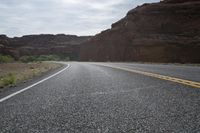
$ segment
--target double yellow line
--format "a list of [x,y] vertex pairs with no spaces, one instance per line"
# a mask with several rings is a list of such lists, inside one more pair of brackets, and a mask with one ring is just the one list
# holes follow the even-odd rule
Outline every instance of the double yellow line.
[[118,67],[117,66],[113,66],[101,64],[96,64],[94,65],[98,65],[112,68],[121,70],[130,72],[140,74],[147,76],[156,78],[164,80],[171,81],[177,83],[182,84],[196,88],[200,88],[200,82],[198,82],[182,79],[173,77],[157,74],[148,72],[131,69]]

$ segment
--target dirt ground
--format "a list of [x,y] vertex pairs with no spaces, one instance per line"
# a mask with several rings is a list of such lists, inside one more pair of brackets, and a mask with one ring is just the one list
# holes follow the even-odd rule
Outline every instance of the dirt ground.
[[12,85],[16,85],[18,83],[25,81],[34,77],[34,76],[38,76],[41,75],[41,74],[54,69],[62,66],[61,64],[46,62],[36,62],[34,63],[10,63],[0,64],[0,88],[4,88],[4,87]]

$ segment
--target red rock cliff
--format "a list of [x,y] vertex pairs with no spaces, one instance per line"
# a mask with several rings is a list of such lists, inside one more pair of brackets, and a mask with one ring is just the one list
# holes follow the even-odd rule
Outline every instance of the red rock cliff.
[[132,61],[167,62],[196,63],[200,63],[200,0],[166,0],[159,3],[145,4],[134,9],[128,12],[126,17],[117,22],[112,24],[112,28],[105,31],[95,36],[81,46],[80,59],[84,61]]
[[79,55],[80,45],[82,43],[90,38],[90,36],[84,36],[68,35],[60,34],[56,35],[46,34],[42,34],[40,35],[28,35],[21,37],[8,38],[6,35],[0,35],[0,53],[12,55],[13,57],[18,58],[21,56],[28,55],[39,55],[56,54],[60,54],[65,55],[71,57],[71,59],[75,60],[79,60],[77,59]]

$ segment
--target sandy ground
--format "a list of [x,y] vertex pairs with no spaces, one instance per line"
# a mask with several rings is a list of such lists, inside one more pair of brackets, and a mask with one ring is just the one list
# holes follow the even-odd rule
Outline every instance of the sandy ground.
[[22,82],[29,79],[33,78],[35,76],[41,75],[41,74],[54,69],[62,66],[61,64],[46,62],[38,62],[34,63],[12,63],[0,64],[0,88],[2,88],[9,85],[3,85],[3,79],[9,75],[13,74],[16,81],[16,83]]

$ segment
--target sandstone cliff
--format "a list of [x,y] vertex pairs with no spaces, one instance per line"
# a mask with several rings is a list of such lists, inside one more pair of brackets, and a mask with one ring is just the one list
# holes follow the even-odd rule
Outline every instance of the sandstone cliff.
[[42,34],[40,35],[29,35],[21,37],[8,38],[7,36],[3,35],[0,36],[0,52],[6,54],[12,55],[13,57],[18,58],[21,56],[28,55],[37,55],[56,54],[60,54],[68,56],[72,58],[73,59],[77,60],[79,55],[80,45],[82,43],[90,38],[90,36],[84,36],[80,37],[73,35],[68,35],[60,34],[56,35],[46,34]]
[[158,3],[149,4],[145,4],[134,9],[128,12],[126,17],[117,22],[113,24],[111,29],[106,30],[90,39],[89,41],[84,43],[81,47],[80,59],[84,61],[132,61],[167,62],[196,63],[200,63],[200,0],[166,0]]

